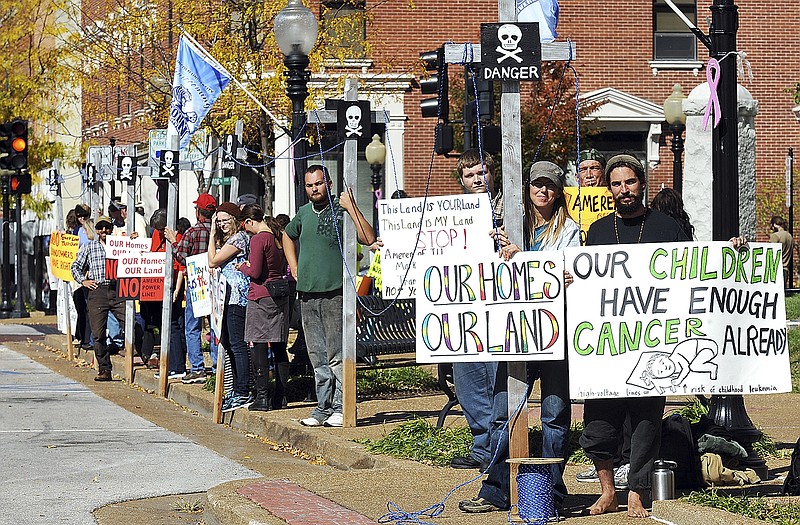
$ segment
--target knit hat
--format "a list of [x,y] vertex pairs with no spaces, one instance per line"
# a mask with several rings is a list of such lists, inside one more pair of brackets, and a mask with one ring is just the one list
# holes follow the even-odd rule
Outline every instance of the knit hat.
[[639,179],[643,182],[645,181],[645,171],[640,161],[632,155],[628,154],[619,154],[610,158],[605,169],[605,174],[606,180],[610,180],[610,174],[614,169],[622,166],[632,169],[636,174]]
[[225,202],[221,204],[216,208],[216,212],[223,212],[227,213],[233,217],[238,220],[240,215],[240,210],[238,206],[232,202]]

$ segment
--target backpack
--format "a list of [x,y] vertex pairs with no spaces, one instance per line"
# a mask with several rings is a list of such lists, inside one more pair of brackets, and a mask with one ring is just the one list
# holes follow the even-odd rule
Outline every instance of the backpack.
[[800,439],[798,439],[791,456],[791,460],[782,491],[782,495],[800,496]]
[[662,427],[660,451],[659,459],[673,461],[678,465],[675,471],[675,488],[681,490],[689,490],[699,488],[704,486],[702,475],[700,455],[693,437],[690,422],[684,417],[679,414],[672,414],[662,420]]

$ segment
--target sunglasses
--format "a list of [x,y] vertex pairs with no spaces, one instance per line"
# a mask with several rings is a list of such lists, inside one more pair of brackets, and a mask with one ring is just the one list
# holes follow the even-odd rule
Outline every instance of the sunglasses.
[[113,227],[111,226],[97,226],[96,229],[98,231],[104,231],[109,232],[113,230]]

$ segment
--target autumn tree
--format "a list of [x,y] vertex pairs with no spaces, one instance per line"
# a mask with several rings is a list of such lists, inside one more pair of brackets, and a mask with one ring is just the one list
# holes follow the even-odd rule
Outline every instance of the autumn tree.
[[[84,29],[72,41],[75,57],[81,57],[81,70],[88,72],[83,78],[84,114],[108,121],[116,116],[120,99],[129,105],[124,111],[139,116],[137,124],[144,129],[165,128],[167,124],[177,43],[182,30],[191,35],[235,77],[245,84],[269,111],[285,122],[290,121],[291,105],[285,93],[283,56],[276,43],[272,29],[274,18],[285,5],[285,0],[253,0],[170,0],[167,6],[146,0],[115,0],[98,9],[81,13],[80,26]],[[233,132],[237,120],[244,121],[244,143],[249,150],[258,152],[253,164],[264,165],[274,153],[273,121],[243,91],[231,85],[220,97],[203,123],[218,137]],[[321,28],[317,43],[309,58],[311,71],[319,71],[326,56],[346,57],[349,47],[336,45],[351,34],[347,28],[366,14],[348,12],[348,16],[326,16],[328,23]],[[258,171],[266,186],[265,202],[272,203],[273,187],[269,169],[261,167]],[[322,96],[321,91],[310,89],[309,108]],[[199,174],[200,190],[208,184]]]
[[[50,166],[52,160],[68,157],[68,145],[58,140],[58,136],[69,136],[71,132],[68,123],[70,113],[78,99],[73,88],[75,80],[73,69],[68,66],[69,55],[62,45],[70,29],[62,23],[62,16],[71,10],[71,2],[56,0],[31,0],[22,4],[10,0],[0,0],[0,70],[4,76],[0,86],[0,121],[5,122],[17,117],[27,120],[29,124],[29,140],[28,155],[29,169],[35,182],[39,182],[38,171]],[[41,196],[26,196],[24,208],[36,211],[40,215],[49,209],[49,203]]]

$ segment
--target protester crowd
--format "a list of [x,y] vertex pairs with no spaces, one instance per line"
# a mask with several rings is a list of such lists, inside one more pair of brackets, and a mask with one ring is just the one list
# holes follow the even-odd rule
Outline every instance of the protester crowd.
[[[195,316],[191,295],[184,292],[187,257],[207,253],[209,268],[219,272],[227,283],[223,322],[209,342],[213,373],[216,366],[218,340],[227,354],[233,378],[232,387],[223,400],[223,411],[280,409],[287,407],[286,392],[291,369],[287,349],[289,326],[298,303],[302,324],[297,326],[296,361],[304,343],[314,373],[316,405],[300,425],[342,427],[342,318],[334,313],[342,312],[342,258],[339,245],[345,214],[354,222],[359,243],[375,248],[382,244],[347,190],[337,197],[331,195],[331,179],[325,166],[313,165],[303,174],[308,201],[292,219],[267,217],[254,195],[242,195],[237,202],[218,203],[211,194],[200,194],[195,203],[195,224],[173,229],[166,227],[166,210],[157,210],[146,225],[137,220],[136,234],[152,236],[152,252],[164,251],[170,242],[174,260],[168,377],[188,384],[206,382],[207,371],[203,355],[204,318]],[[646,517],[654,461],[658,456],[665,396],[634,398],[588,399],[584,406],[584,430],[580,443],[595,466],[578,475],[578,481],[599,481],[602,496],[587,510],[594,515],[617,510],[616,490],[628,489],[627,513],[633,517]],[[607,188],[616,209],[589,226],[585,245],[660,243],[692,240],[693,230],[678,194],[669,189],[659,192],[648,207],[644,199],[647,182],[643,165],[633,155],[619,154],[607,160],[598,150],[581,150],[577,176],[580,186]],[[470,149],[460,156],[457,169],[463,193],[488,193],[491,199],[492,233],[499,256],[508,261],[521,251],[546,251],[581,245],[581,229],[570,214],[565,196],[566,174],[558,165],[540,160],[530,166],[523,191],[524,229],[521,245],[510,242],[503,226],[504,195],[496,187],[492,156]],[[459,503],[460,510],[471,513],[504,510],[510,507],[507,372],[505,363],[492,362],[454,363],[453,375],[457,396],[474,439],[469,455],[452,459],[452,468],[478,468],[487,475],[477,496]],[[113,201],[108,214],[92,222],[88,207],[80,205],[67,215],[67,229],[80,237],[80,249],[71,270],[77,286],[72,297],[79,315],[75,336],[84,349],[92,346],[100,369],[95,381],[111,381],[110,353],[117,349],[125,302],[116,297],[114,282],[106,278],[104,244],[111,231],[126,232],[126,206]],[[541,384],[542,456],[565,459],[571,416],[567,360],[533,362],[528,366],[529,390],[537,378]],[[156,330],[161,328],[161,303],[141,302],[137,348],[146,367],[159,368],[159,354],[154,351]],[[563,462],[551,465],[553,499],[558,508],[567,496]],[[772,218],[777,241],[786,243],[783,218]],[[565,271],[564,284],[569,287],[573,277]]]

